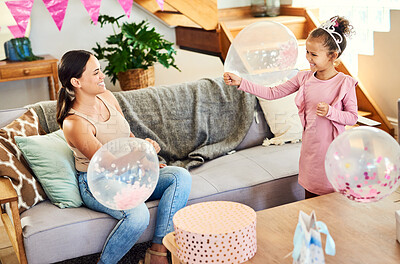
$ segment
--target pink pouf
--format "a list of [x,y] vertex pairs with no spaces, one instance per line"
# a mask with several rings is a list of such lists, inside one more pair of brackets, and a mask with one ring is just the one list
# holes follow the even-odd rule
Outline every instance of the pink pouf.
[[231,263],[242,263],[248,260],[254,256],[257,250],[256,231],[256,214],[253,209],[240,203],[221,201],[214,202],[207,202],[190,205],[178,211],[174,216],[173,220],[175,231],[175,239],[177,246],[177,253],[178,257],[182,263],[222,263],[226,264]]

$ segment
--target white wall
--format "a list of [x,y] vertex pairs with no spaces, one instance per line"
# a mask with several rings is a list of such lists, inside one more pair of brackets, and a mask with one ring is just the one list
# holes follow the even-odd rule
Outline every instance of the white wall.
[[397,101],[400,96],[400,78],[398,66],[400,59],[399,47],[400,45],[400,10],[392,10],[390,14],[391,16],[391,27],[390,32],[374,32],[374,56],[359,55],[359,71],[358,75],[368,92],[380,107],[385,115],[389,117],[392,120],[397,120]]
[[[100,28],[100,26],[91,25],[89,16],[81,1],[73,0],[69,2],[63,26],[61,31],[59,31],[42,1],[39,0],[34,2],[31,17],[31,29],[30,38],[34,54],[38,55],[43,54],[50,54],[59,59],[67,51],[73,49],[81,49],[90,50],[94,47],[96,42],[104,43],[105,39],[112,31],[111,27]],[[183,71],[179,72],[173,68],[167,70],[159,64],[155,65],[156,77],[156,85],[179,83],[188,81],[192,81],[204,77],[215,77],[222,76],[223,70],[223,65],[219,58],[178,49],[176,59],[178,67]],[[5,109],[18,107],[44,100],[49,100],[47,81],[46,77],[38,79],[0,83],[0,109]],[[147,18],[152,26],[169,41],[175,42],[175,33],[174,29],[167,26],[138,7],[135,4],[132,9],[131,17],[128,21],[140,21]],[[123,14],[123,10],[117,0],[103,0],[101,6],[100,13],[116,16]],[[120,90],[118,83],[114,87],[109,81],[105,81],[109,90],[116,91]]]

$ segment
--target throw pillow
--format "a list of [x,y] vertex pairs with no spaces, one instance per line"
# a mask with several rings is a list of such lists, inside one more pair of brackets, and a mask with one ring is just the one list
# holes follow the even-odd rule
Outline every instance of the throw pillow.
[[21,152],[15,143],[14,136],[29,136],[42,134],[46,133],[40,128],[38,117],[36,113],[33,109],[30,109],[21,116],[0,130],[0,176],[9,178],[18,196],[18,202],[19,212],[21,213],[43,200],[47,198],[45,193],[39,183],[33,175],[32,169],[30,169]]
[[282,145],[286,143],[295,143],[300,142],[302,135],[303,128],[300,119],[298,115],[298,110],[295,104],[294,99],[297,93],[295,93],[288,96],[279,99],[273,100],[267,100],[260,98],[258,98],[260,104],[267,122],[270,127],[271,131],[274,135],[274,137],[270,139],[266,138],[263,143],[264,147],[272,144],[275,145]]
[[61,208],[74,207],[80,207],[83,203],[80,194],[77,180],[73,154],[66,141],[62,130],[58,130],[50,134],[26,137],[15,137],[15,141],[22,152],[29,165],[38,179],[51,202]]

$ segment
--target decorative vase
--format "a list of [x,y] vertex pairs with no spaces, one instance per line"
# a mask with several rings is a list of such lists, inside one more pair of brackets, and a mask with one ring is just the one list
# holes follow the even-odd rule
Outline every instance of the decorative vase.
[[255,17],[263,17],[267,16],[266,11],[267,13],[267,7],[266,0],[251,0],[251,14]]
[[32,51],[31,47],[31,43],[28,37],[22,37],[20,38],[14,38],[9,40],[4,43],[4,48],[7,60],[12,61],[31,61],[36,60],[43,59],[43,57],[35,56]]
[[266,15],[269,17],[274,17],[279,15],[280,13],[280,0],[266,0]]
[[125,91],[130,90],[134,90],[144,88],[151,86],[154,86],[155,82],[154,66],[149,66],[148,69],[132,69],[125,71],[127,72],[122,72],[118,73],[118,80],[120,84],[121,89]]

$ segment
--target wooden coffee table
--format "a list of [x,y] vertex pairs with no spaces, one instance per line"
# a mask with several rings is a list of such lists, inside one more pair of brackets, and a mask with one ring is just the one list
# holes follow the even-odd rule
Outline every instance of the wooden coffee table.
[[[293,238],[298,219],[300,209],[309,215],[314,209],[318,221],[323,221],[328,227],[330,233],[336,244],[336,256],[325,255],[326,263],[367,264],[386,263],[400,263],[400,244],[396,239],[396,228],[395,211],[400,209],[400,194],[398,190],[390,196],[376,203],[364,204],[351,201],[337,193],[322,196],[264,210],[257,212],[257,254],[246,263],[258,264],[273,263],[292,263],[292,256],[285,258],[293,249]],[[164,243],[174,256],[175,252],[173,233],[169,233],[164,239]],[[325,235],[322,235],[323,247],[325,246]],[[177,258],[173,258],[177,264]]]

